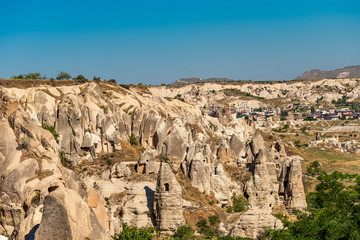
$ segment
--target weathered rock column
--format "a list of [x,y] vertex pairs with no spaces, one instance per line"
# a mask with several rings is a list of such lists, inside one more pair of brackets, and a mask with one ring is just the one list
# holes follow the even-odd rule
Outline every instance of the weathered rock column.
[[172,172],[170,166],[166,163],[161,163],[160,168],[158,174],[156,192],[155,194],[156,224],[159,230],[163,231],[166,233],[170,233],[175,230],[182,225],[186,223],[182,213],[182,200],[181,195],[182,191],[180,186]]

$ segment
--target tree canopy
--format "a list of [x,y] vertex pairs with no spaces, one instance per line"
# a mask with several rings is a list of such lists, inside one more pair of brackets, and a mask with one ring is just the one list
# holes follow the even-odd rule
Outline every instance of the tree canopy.
[[[321,171],[318,177],[319,183],[316,187],[316,191],[308,194],[307,198],[308,206],[307,211],[297,213],[297,221],[291,222],[283,219],[286,228],[282,230],[267,230],[264,238],[277,240],[278,239],[304,239],[308,240],[323,239],[360,239],[360,179],[358,175],[353,184],[346,186],[340,181],[345,175],[335,172],[331,174]],[[347,175],[350,178],[355,175]]]
[[68,80],[72,78],[70,74],[62,71],[59,71],[61,72],[57,75],[56,79],[59,80]]
[[45,77],[43,76],[38,72],[34,73],[29,73],[25,74],[15,75],[10,78],[14,79],[44,79]]

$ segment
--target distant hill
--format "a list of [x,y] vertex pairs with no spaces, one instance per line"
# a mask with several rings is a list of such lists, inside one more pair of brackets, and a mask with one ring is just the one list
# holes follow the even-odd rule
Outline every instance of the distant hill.
[[197,83],[214,82],[224,82],[237,81],[235,80],[224,78],[209,78],[205,79],[201,78],[182,78],[172,83],[178,85],[186,84]]
[[356,65],[358,66],[348,66],[343,68],[330,71],[323,71],[316,69],[309,71],[306,72],[300,76],[294,79],[297,80],[310,80],[315,79],[336,78],[353,78],[360,77],[360,65]]

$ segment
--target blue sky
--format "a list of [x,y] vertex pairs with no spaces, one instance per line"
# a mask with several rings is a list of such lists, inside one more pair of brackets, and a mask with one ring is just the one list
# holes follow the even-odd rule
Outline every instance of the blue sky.
[[107,79],[114,78],[120,83],[134,83],[153,84],[170,83],[182,77],[225,77],[233,79],[272,80],[285,80],[292,79],[311,69],[330,70],[350,65],[360,65],[360,1],[332,0],[273,1],[187,0],[177,0],[87,1],[78,0],[46,1],[10,1],[0,0],[0,78],[7,78],[19,73],[40,72],[49,77],[55,77],[61,71],[68,72],[72,75],[82,74],[87,77],[100,76]]

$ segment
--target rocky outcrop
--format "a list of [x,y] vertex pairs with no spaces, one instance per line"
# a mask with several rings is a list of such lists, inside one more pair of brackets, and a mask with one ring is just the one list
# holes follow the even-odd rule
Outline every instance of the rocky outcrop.
[[[351,75],[346,69],[342,72],[340,70],[335,77],[327,78],[316,77],[317,80],[304,82],[300,81],[292,81],[260,83],[253,82],[227,83],[228,84],[219,83],[191,84],[178,87],[174,91],[174,88],[166,86],[156,86],[148,88],[153,94],[157,94],[163,97],[175,97],[178,95],[184,96],[184,101],[203,108],[205,105],[206,109],[213,106],[227,106],[232,105],[244,107],[255,108],[263,107],[269,105],[255,98],[276,99],[281,99],[286,101],[288,99],[297,99],[301,101],[315,103],[319,99],[331,103],[331,101],[341,99],[344,95],[348,97],[350,102],[359,97],[359,84],[355,79],[351,79]],[[219,117],[223,123],[229,121],[227,113],[223,117],[222,112]],[[244,100],[243,93],[253,97],[253,100],[249,99]],[[222,105],[225,100],[227,105]],[[338,77],[342,79],[332,79]],[[360,68],[357,65],[357,71]],[[234,92],[238,94],[230,94]],[[349,75],[345,76],[348,73]]]
[[154,212],[153,204],[154,204],[154,187],[145,183],[137,183],[139,184],[134,184],[126,188],[126,198],[124,204],[121,209],[120,215],[121,221],[129,224],[133,226],[142,227],[147,227],[154,226],[155,221],[153,212]]
[[156,220],[156,224],[159,229],[166,232],[171,232],[177,229],[181,225],[186,224],[183,216],[182,211],[181,187],[173,174],[169,165],[165,163],[161,163],[159,171],[157,181],[155,196]]
[[[59,239],[109,239],[110,235],[120,232],[122,223],[139,227],[153,226],[167,233],[173,232],[184,223],[183,206],[209,211],[197,202],[185,202],[182,198],[183,184],[192,191],[200,191],[201,197],[212,198],[215,211],[219,207],[225,208],[232,205],[232,195],[243,195],[251,205],[250,210],[245,213],[227,230],[242,236],[257,236],[263,226],[276,228],[281,225],[269,214],[275,205],[284,205],[289,209],[306,207],[302,187],[300,161],[286,156],[284,145],[280,140],[268,149],[260,134],[254,132],[257,125],[243,119],[238,119],[228,114],[217,119],[203,114],[199,108],[191,103],[198,101],[215,101],[219,96],[207,96],[202,87],[192,87],[184,102],[177,99],[170,100],[145,87],[127,90],[117,86],[105,84],[86,83],[78,86],[40,87],[28,89],[0,89],[1,107],[0,134],[7,137],[0,137],[0,230],[4,229],[16,239],[22,239],[27,237]],[[75,171],[62,166],[70,163]],[[51,132],[41,126],[55,127]]]
[[208,194],[210,193],[211,187],[210,183],[211,179],[211,173],[210,166],[206,163],[204,158],[201,153],[197,153],[191,162],[189,170],[189,175],[191,183],[192,186],[196,188],[201,192]]
[[[286,175],[284,180],[285,196],[285,205],[290,209],[297,209],[299,210],[304,209],[307,207],[306,200],[302,178],[301,164],[299,159],[293,158],[288,161],[290,162],[286,165]],[[285,172],[285,168],[284,166],[284,170]]]
[[251,238],[256,239],[264,230],[264,228],[279,229],[283,228],[283,225],[281,221],[273,216],[269,210],[264,211],[264,209],[252,208],[241,215],[236,226],[232,229],[231,234],[233,236],[239,236],[245,238]]
[[157,162],[155,158],[156,152],[156,150],[150,150],[146,152],[145,152],[141,155],[137,164],[137,171],[140,172],[148,174],[158,173],[159,168],[160,166],[160,162]]
[[272,215],[272,209],[277,206],[285,206],[289,209],[305,209],[306,203],[304,189],[302,183],[302,174],[300,162],[298,158],[291,158],[287,157],[282,142],[278,140],[270,150],[266,147],[260,133],[256,132],[252,140],[247,147],[247,151],[248,167],[251,172],[251,178],[245,183],[244,190],[244,195],[250,204],[251,209],[242,214],[236,222],[231,231],[234,236],[256,238],[263,230],[263,228],[269,228],[278,229],[283,227],[281,221]]
[[50,193],[45,199],[44,204],[44,208],[41,221],[35,233],[35,239],[47,239],[50,235],[52,239],[80,239],[111,239],[110,235],[101,227],[94,213],[78,193],[73,190],[67,189],[59,189]]

